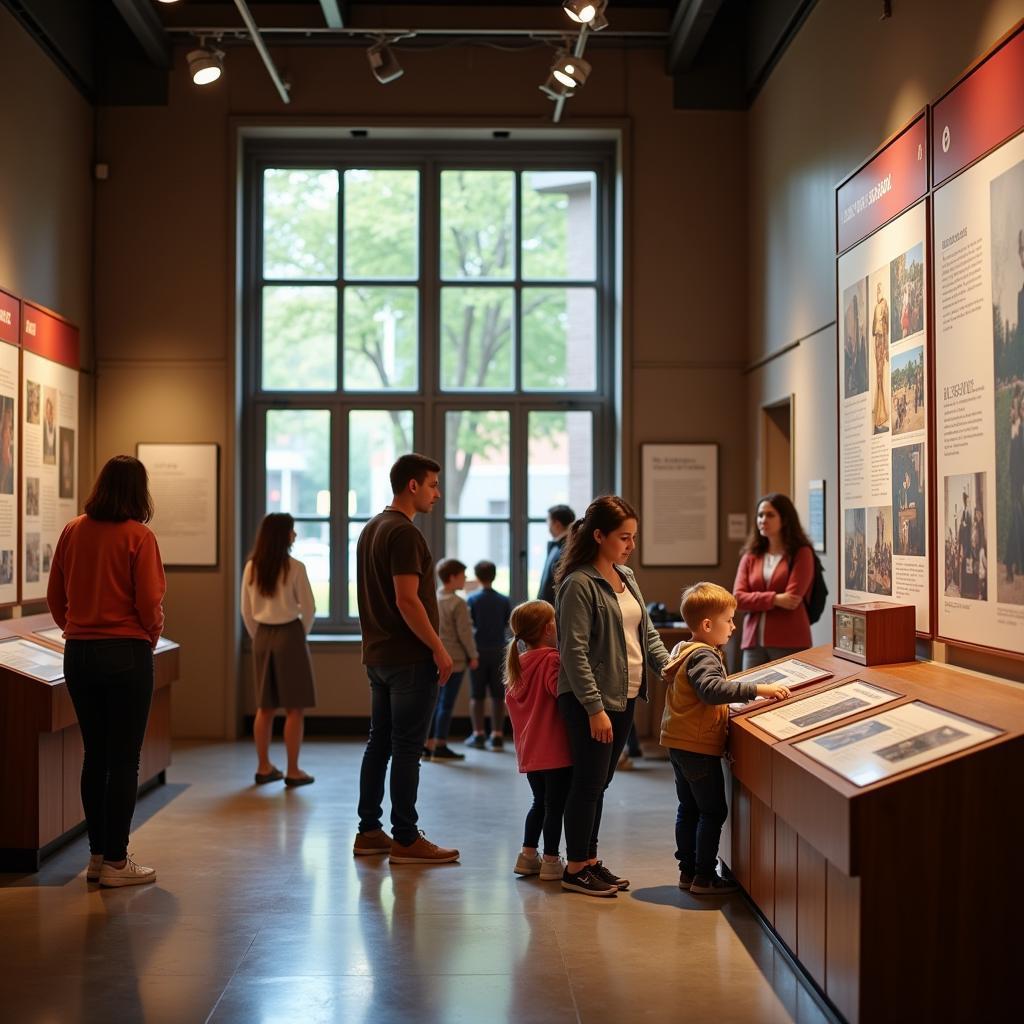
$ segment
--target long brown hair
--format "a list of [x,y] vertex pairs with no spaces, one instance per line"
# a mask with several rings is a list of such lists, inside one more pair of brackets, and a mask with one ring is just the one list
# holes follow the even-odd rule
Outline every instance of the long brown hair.
[[108,460],[101,470],[84,505],[85,512],[92,520],[110,522],[122,522],[130,520],[146,523],[153,517],[153,503],[148,487],[148,475],[145,466],[136,458],[126,455],[117,455]]
[[597,497],[588,507],[583,518],[575,521],[570,527],[565,549],[556,572],[556,584],[560,585],[573,571],[594,561],[598,551],[598,545],[593,533],[598,529],[606,534],[611,533],[627,519],[639,520],[637,513],[622,497],[611,495]]
[[509,692],[513,692],[521,682],[522,672],[518,648],[520,640],[529,646],[535,647],[540,644],[548,624],[554,621],[554,609],[547,601],[533,600],[516,606],[511,613],[510,624],[513,636],[507,647],[506,657],[505,686]]
[[286,579],[290,568],[290,551],[294,526],[294,519],[289,513],[272,513],[265,516],[260,525],[252,551],[249,557],[252,565],[251,576],[261,594],[268,597],[273,596],[280,580]]
[[762,503],[768,502],[780,516],[781,524],[781,537],[787,558],[791,562],[800,548],[812,546],[803,529],[797,512],[790,498],[781,492],[771,492],[759,498],[755,506],[755,519],[753,529],[743,549],[743,553],[758,555],[764,554],[768,547],[768,539],[759,533],[756,522],[756,511]]

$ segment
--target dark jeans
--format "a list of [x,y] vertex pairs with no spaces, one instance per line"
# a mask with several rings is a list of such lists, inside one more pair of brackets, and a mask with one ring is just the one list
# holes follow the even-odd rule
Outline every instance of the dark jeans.
[[607,711],[613,727],[612,743],[599,743],[591,738],[589,716],[571,692],[558,696],[559,712],[565,722],[573,761],[573,775],[564,813],[567,859],[578,862],[596,858],[604,794],[613,777],[618,760],[633,722],[635,699],[629,699],[625,711]]
[[630,757],[643,757],[643,751],[640,743],[636,734],[635,722],[631,727],[627,736],[626,747],[627,752]]
[[674,771],[677,795],[679,802],[675,829],[676,857],[682,872],[705,879],[716,874],[719,843],[722,829],[728,813],[726,799],[723,769],[720,757],[670,748],[669,755]]
[[81,780],[81,796],[86,819],[91,855],[102,854],[108,861],[120,861],[126,858],[129,833],[137,797],[140,756],[155,683],[151,644],[144,640],[126,639],[67,640],[64,657],[65,678],[81,730],[84,752]]
[[394,840],[402,845],[411,845],[418,837],[416,804],[422,747],[426,738],[438,693],[437,670],[433,661],[390,666],[366,666],[371,688],[371,712],[370,733],[360,769],[359,832],[375,831],[382,827],[382,805],[389,760],[391,760],[390,787],[392,832]]
[[429,738],[435,739],[443,743],[447,740],[457,698],[461,688],[464,671],[452,672],[445,686],[440,688],[435,712],[431,720]]
[[802,648],[788,648],[756,646],[742,650],[742,667],[743,671],[798,653]]
[[572,780],[573,768],[569,767],[529,772],[527,777],[534,799],[525,821],[523,846],[527,848],[537,848],[542,831],[544,839],[543,854],[555,857],[559,855],[562,831],[562,822],[566,800]]
[[505,652],[503,648],[486,648],[479,651],[478,668],[471,671],[471,697],[475,700],[483,700],[489,693],[496,707],[504,704],[504,666]]

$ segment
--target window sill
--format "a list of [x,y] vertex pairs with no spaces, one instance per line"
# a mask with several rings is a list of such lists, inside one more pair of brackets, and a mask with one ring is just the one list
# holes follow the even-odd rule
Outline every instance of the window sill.
[[307,636],[307,641],[312,645],[318,645],[339,644],[345,646],[355,644],[361,644],[361,634],[357,633],[352,634],[322,633],[317,634],[311,634]]

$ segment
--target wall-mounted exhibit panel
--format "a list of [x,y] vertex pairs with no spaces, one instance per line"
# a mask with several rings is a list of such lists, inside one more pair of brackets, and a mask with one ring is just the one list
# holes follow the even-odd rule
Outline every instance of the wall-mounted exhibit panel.
[[49,313],[24,302],[22,312],[22,388],[21,457],[22,483],[21,522],[21,601],[30,601],[45,598],[53,552],[63,526],[78,513],[79,386],[77,329]]
[[18,573],[18,497],[15,484],[18,478],[19,370],[19,350],[17,346],[17,337],[20,326],[20,302],[0,291],[0,605],[17,603]]
[[916,607],[917,631],[927,634],[931,631],[929,537],[927,518],[928,410],[927,205],[921,201],[841,256],[838,261],[840,540],[841,602],[846,603],[886,597]]

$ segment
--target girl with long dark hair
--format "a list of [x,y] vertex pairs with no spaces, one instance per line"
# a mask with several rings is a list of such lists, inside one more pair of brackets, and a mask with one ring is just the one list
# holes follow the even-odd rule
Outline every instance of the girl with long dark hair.
[[739,610],[746,612],[742,641],[743,659],[741,667],[745,670],[805,649],[811,645],[811,630],[805,602],[814,581],[814,559],[812,547],[801,525],[797,511],[788,496],[774,491],[762,497],[757,504],[754,528],[744,548],[735,579],[733,591]]
[[101,470],[82,514],[66,524],[54,551],[47,588],[47,607],[66,638],[64,665],[66,683],[78,718],[84,749],[80,789],[91,849],[86,879],[110,888],[156,881],[156,869],[135,863],[126,850],[136,801],[140,755],[154,688],[153,650],[162,632],[165,577],[155,536],[146,525],[153,513],[146,469],[139,460],[123,454],[110,459]]
[[[258,758],[255,782],[260,785],[282,780],[290,787],[314,783],[314,777],[299,769],[299,755],[303,736],[305,708],[316,706],[315,689],[311,661],[306,638],[314,622],[315,602],[304,564],[289,554],[296,537],[293,517],[286,513],[270,513],[261,522],[253,549],[244,569],[241,590],[241,612],[247,631],[252,639],[257,703],[253,731]],[[284,736],[287,755],[287,770],[284,774],[270,760],[269,751],[275,713],[280,706],[286,709]]]
[[638,528],[637,512],[619,496],[602,496],[591,503],[582,519],[574,522],[558,571],[557,605],[560,658],[558,705],[568,733],[574,769],[564,817],[568,863],[561,882],[564,889],[600,897],[612,897],[629,886],[629,880],[614,875],[596,856],[604,796],[631,728],[636,698],[647,700],[647,670],[660,673],[670,657],[651,621],[632,572],[625,564],[635,547]]

